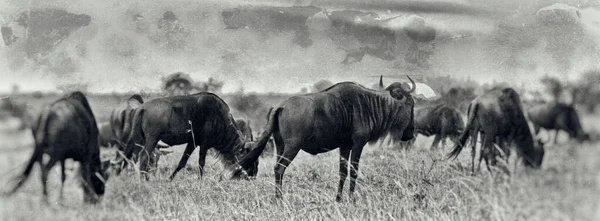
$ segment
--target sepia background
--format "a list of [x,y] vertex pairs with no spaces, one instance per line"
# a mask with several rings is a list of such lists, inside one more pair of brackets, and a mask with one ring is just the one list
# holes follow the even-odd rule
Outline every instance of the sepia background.
[[[584,129],[597,139],[599,118],[596,107],[600,97],[600,2],[584,0],[489,1],[485,0],[406,1],[402,0],[226,1],[58,0],[4,0],[0,5],[0,22],[3,40],[0,45],[0,92],[3,98],[0,131],[0,183],[9,183],[30,155],[32,138],[25,127],[43,106],[74,90],[85,91],[99,123],[107,120],[113,107],[134,93],[141,93],[144,99],[203,91],[215,92],[229,104],[235,117],[247,119],[257,135],[264,128],[267,110],[292,95],[319,91],[337,82],[352,81],[370,88],[377,83],[381,74],[385,84],[405,80],[405,74],[432,88],[439,100],[419,99],[417,107],[442,101],[456,104],[466,118],[466,106],[473,97],[496,85],[509,85],[519,92],[526,108],[540,103],[557,101],[575,104],[581,116]],[[547,146],[544,167],[539,171],[517,171],[510,176],[492,176],[483,171],[473,176],[468,173],[469,153],[464,153],[455,161],[443,159],[450,149],[428,150],[432,138],[419,137],[414,147],[406,151],[382,142],[365,148],[358,188],[360,199],[357,203],[335,203],[333,199],[338,177],[338,154],[330,153],[314,156],[303,153],[292,164],[284,180],[285,201],[274,201],[273,156],[261,158],[259,177],[255,181],[239,182],[219,179],[220,165],[210,156],[204,179],[197,178],[197,156],[193,155],[185,173],[171,183],[165,178],[175,167],[184,147],[177,147],[159,163],[160,172],[148,183],[131,176],[111,177],[104,200],[99,206],[80,205],[81,195],[74,171],[68,177],[65,200],[59,205],[58,195],[59,181],[58,169],[50,175],[51,206],[42,205],[39,180],[34,174],[22,192],[12,197],[0,197],[0,216],[5,220],[198,220],[217,219],[240,220],[323,219],[346,220],[600,220],[600,150],[596,141],[579,144],[568,140],[566,134],[560,134],[559,143]],[[415,38],[406,27],[421,30]],[[542,133],[544,139],[551,137],[550,133]]]

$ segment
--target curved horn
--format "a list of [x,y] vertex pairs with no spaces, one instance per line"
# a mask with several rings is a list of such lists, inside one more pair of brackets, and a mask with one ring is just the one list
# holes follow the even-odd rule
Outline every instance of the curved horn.
[[407,92],[410,93],[411,93],[415,91],[416,89],[416,84],[407,74],[407,78],[410,80],[411,84],[411,89]]
[[380,89],[383,89],[384,87],[382,77],[383,79],[383,75],[381,75],[380,78],[379,85]]

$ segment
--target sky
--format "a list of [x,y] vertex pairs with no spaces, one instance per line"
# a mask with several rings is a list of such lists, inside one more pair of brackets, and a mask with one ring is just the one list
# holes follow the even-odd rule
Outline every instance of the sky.
[[[221,10],[250,2],[257,4],[274,4],[267,1],[172,1],[110,0],[104,1],[84,0],[80,1],[62,0],[49,2],[40,0],[6,0],[7,4],[0,5],[1,25],[17,27],[14,21],[20,13],[30,9],[51,7],[64,9],[73,13],[84,13],[93,17],[89,26],[78,29],[57,45],[54,51],[44,57],[50,64],[45,66],[37,64],[27,57],[19,47],[0,45],[0,92],[7,92],[17,83],[22,91],[53,91],[60,85],[75,83],[87,84],[89,91],[103,93],[137,91],[157,91],[161,83],[161,77],[179,71],[185,72],[198,82],[212,77],[225,82],[223,92],[233,92],[243,87],[244,91],[293,93],[324,78],[333,82],[354,81],[368,86],[378,81],[374,76],[407,74],[406,70],[392,69],[393,63],[366,55],[362,62],[346,65],[339,64],[346,55],[327,36],[317,23],[309,29],[314,42],[310,48],[302,48],[291,43],[292,33],[266,35],[248,30],[226,30],[220,15]],[[478,7],[485,4],[488,15],[457,15],[417,13],[439,28],[449,31],[466,30],[484,34],[437,45],[430,62],[432,67],[428,74],[451,75],[460,78],[469,78],[478,82],[509,81],[519,84],[536,84],[542,75],[558,76],[570,80],[577,80],[581,72],[598,67],[599,50],[590,49],[600,38],[600,12],[596,9],[586,8],[582,10],[581,23],[589,36],[582,45],[567,59],[573,64],[566,71],[556,67],[556,62],[543,48],[550,43],[542,41],[525,50],[506,50],[506,46],[490,40],[490,35],[501,21],[513,24],[526,23],[539,8],[549,5],[553,1],[506,1],[487,3],[480,1],[451,1]],[[175,12],[188,34],[185,49],[170,51],[160,46],[161,39],[156,30],[157,21],[167,9]],[[531,64],[526,68],[506,69],[500,68],[507,59],[506,53],[515,53],[520,63]],[[143,15],[143,21],[136,26],[130,19],[135,13]],[[70,65],[72,71],[55,71],[66,62]],[[510,36],[513,45],[519,45],[520,36]],[[494,9],[503,12],[502,16],[488,16]],[[565,1],[575,5],[585,5],[583,1]],[[335,2],[331,1],[312,1],[316,5]],[[16,36],[24,36],[23,30],[15,29]],[[412,14],[404,12],[383,12],[379,13]],[[292,1],[307,4],[311,1]],[[379,1],[388,4],[395,1]]]

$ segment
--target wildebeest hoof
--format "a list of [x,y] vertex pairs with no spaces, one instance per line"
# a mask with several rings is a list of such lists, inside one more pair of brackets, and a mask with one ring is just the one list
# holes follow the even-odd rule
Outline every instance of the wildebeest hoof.
[[338,202],[338,203],[342,201],[342,197],[338,195],[337,197],[336,195],[336,202]]

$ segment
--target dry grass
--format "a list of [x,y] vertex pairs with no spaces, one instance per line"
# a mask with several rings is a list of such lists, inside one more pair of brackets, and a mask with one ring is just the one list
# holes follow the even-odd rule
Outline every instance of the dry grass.
[[[65,200],[59,203],[59,168],[54,168],[49,179],[50,205],[41,204],[41,185],[39,179],[39,169],[35,169],[30,179],[19,192],[10,197],[0,197],[0,220],[224,220],[318,220],[534,220],[600,220],[600,172],[600,149],[598,143],[575,145],[565,143],[548,147],[542,170],[526,172],[522,166],[511,176],[481,172],[473,176],[469,174],[469,151],[464,151],[455,162],[442,159],[449,150],[437,151],[426,150],[432,140],[421,137],[416,143],[417,147],[409,151],[401,151],[377,145],[366,147],[361,162],[357,198],[357,202],[336,203],[334,199],[338,182],[338,151],[315,156],[302,153],[295,159],[284,178],[284,199],[279,201],[274,199],[273,157],[262,158],[259,175],[255,181],[220,180],[219,175],[223,168],[209,155],[204,179],[198,179],[197,155],[193,155],[186,170],[182,171],[173,182],[168,182],[168,177],[178,161],[184,148],[180,146],[174,148],[175,152],[162,158],[159,164],[160,170],[150,182],[142,182],[134,174],[111,177],[107,185],[107,192],[101,204],[92,206],[82,204],[82,194],[74,171],[69,172],[65,188]],[[8,139],[1,139],[3,144],[0,148],[0,183],[4,192],[11,178],[21,170],[31,151],[26,144],[5,148],[17,143],[7,143]],[[92,106],[99,106],[92,98]],[[75,167],[71,162],[67,167]]]

